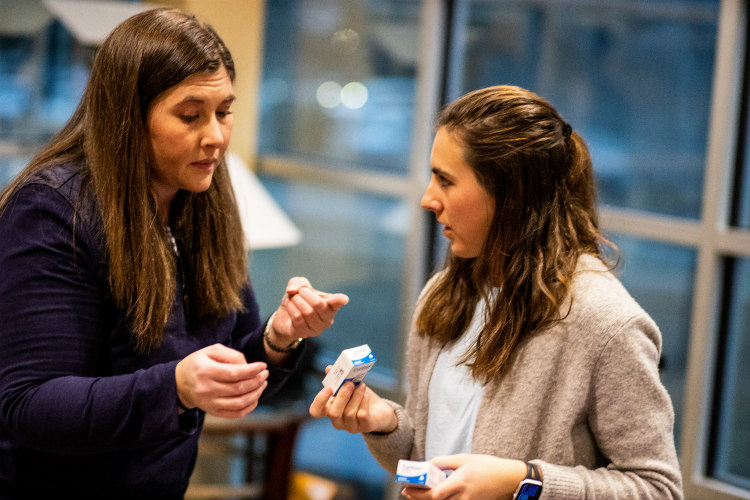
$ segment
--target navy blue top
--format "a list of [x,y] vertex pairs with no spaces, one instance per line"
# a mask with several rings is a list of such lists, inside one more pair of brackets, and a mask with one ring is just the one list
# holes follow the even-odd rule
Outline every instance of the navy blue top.
[[[186,321],[181,294],[177,292],[161,345],[146,356],[135,353],[123,313],[111,300],[106,249],[93,199],[81,195],[81,175],[74,165],[48,168],[16,192],[0,218],[0,498],[64,498],[182,498],[195,462],[203,412],[195,409],[178,416],[175,371],[178,360],[205,346],[221,343],[243,352],[248,361],[267,361],[261,334],[264,327],[253,291],[249,285],[242,291],[246,312],[227,316],[210,324]],[[268,395],[286,379],[293,369],[270,365]]]

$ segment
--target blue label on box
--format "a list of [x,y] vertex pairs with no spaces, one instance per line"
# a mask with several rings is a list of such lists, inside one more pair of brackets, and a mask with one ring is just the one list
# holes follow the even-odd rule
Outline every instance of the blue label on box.
[[414,484],[424,485],[426,482],[426,476],[427,475],[423,474],[418,476],[409,476],[397,475],[396,481],[401,483]]
[[375,357],[372,353],[367,356],[356,360],[352,360],[353,366],[356,366],[376,361]]

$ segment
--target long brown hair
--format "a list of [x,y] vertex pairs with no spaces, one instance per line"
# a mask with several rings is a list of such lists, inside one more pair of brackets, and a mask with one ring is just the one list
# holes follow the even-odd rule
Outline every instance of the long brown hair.
[[549,327],[564,318],[568,310],[564,306],[579,257],[585,252],[602,258],[603,246],[614,247],[600,233],[595,209],[596,199],[592,165],[586,144],[549,103],[532,92],[513,86],[496,86],[470,92],[446,107],[437,117],[436,128],[445,127],[463,145],[465,161],[472,169],[482,187],[494,197],[496,208],[483,249],[477,258],[459,258],[448,251],[444,271],[424,299],[417,321],[418,331],[446,343],[458,338],[468,327],[480,297],[489,303],[483,328],[474,346],[464,357],[476,379],[488,380],[503,373],[508,366],[515,348],[523,337]]
[[[233,82],[235,73],[231,54],[213,29],[193,16],[176,9],[152,9],[133,16],[115,28],[97,51],[88,83],[78,108],[64,127],[35,157],[15,181],[8,186],[0,199],[1,211],[17,187],[45,167],[74,161],[83,163],[84,188],[93,190],[101,215],[109,260],[110,286],[114,302],[126,312],[136,349],[144,353],[159,346],[176,292],[178,265],[170,241],[158,219],[151,189],[151,163],[146,120],[154,99],[168,89],[197,73],[211,73],[224,67]],[[210,321],[232,311],[242,310],[241,289],[247,279],[242,229],[226,165],[223,159],[215,172],[210,188],[202,193],[179,192],[173,201],[170,216],[171,230],[180,246],[190,317]]]

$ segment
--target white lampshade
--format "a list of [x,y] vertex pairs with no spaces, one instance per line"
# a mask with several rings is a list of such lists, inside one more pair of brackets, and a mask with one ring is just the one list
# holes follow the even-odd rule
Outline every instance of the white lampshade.
[[255,250],[291,246],[301,243],[302,235],[300,231],[282,210],[254,174],[237,154],[229,152],[225,156],[231,180],[233,185],[245,236],[246,248]]
[[158,5],[135,2],[112,1],[70,0],[44,0],[44,4],[50,11],[65,27],[74,37],[78,43],[88,46],[96,46],[102,43],[113,29],[126,19],[142,11],[154,8]]

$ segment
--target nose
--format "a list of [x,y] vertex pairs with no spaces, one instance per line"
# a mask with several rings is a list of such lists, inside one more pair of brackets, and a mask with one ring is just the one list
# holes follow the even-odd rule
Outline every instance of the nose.
[[442,205],[440,201],[433,195],[432,191],[432,187],[433,183],[431,181],[427,187],[423,196],[420,203],[421,207],[429,211],[431,211],[438,215],[442,209]]
[[201,147],[210,147],[219,148],[224,144],[225,138],[223,127],[215,117],[212,117],[205,125],[201,139]]

